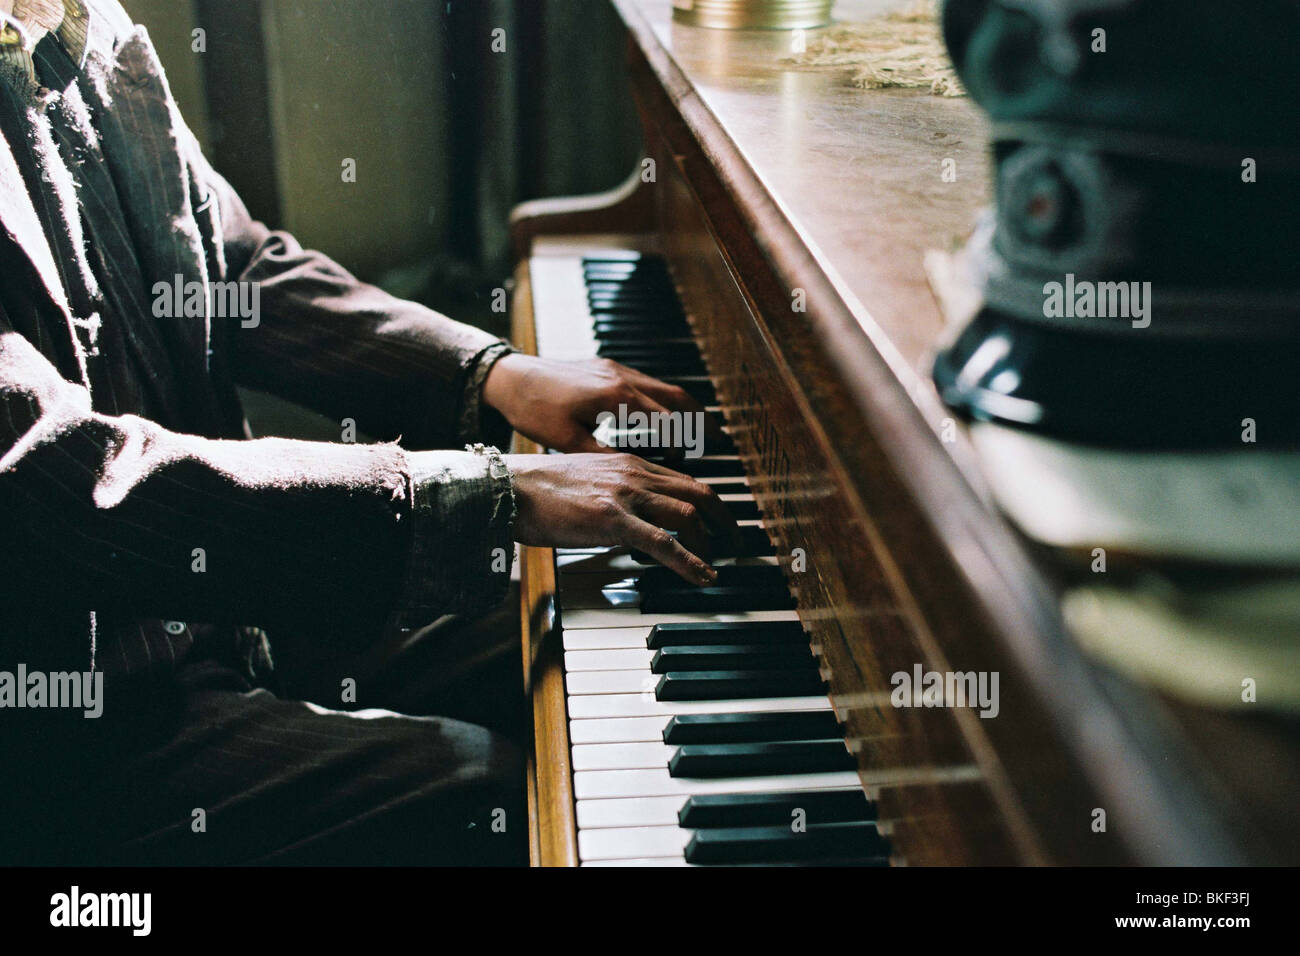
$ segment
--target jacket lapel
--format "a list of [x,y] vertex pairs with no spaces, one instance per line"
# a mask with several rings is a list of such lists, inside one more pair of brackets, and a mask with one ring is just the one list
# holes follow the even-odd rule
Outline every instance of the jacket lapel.
[[203,307],[201,316],[135,317],[138,321],[153,322],[169,353],[192,418],[190,428],[211,429],[224,419],[210,377],[209,350],[211,331],[208,256],[195,208],[197,186],[194,174],[178,145],[189,138],[155,51],[143,27],[133,27],[107,59],[93,52],[86,64],[97,109],[104,157],[114,180],[149,295],[161,282],[171,289],[179,282],[186,291],[195,287],[202,292]]
[[[164,73],[145,29],[137,27],[119,46],[110,68],[105,72],[100,121],[105,158],[114,171],[122,206],[138,248],[139,257],[149,288],[160,281],[172,285],[179,275],[184,283],[198,283],[206,301],[209,281],[202,236],[193,210],[190,172],[176,144],[185,141],[180,117],[165,80]],[[205,308],[203,316],[163,320],[164,333],[186,358],[205,357],[211,320]]]
[[23,177],[7,139],[0,135],[0,224],[9,238],[28,260],[46,296],[63,318],[73,351],[77,358],[83,383],[88,389],[90,383],[87,368],[87,357],[80,336],[76,333],[71,310],[62,285],[59,271],[39,218],[28,194]]

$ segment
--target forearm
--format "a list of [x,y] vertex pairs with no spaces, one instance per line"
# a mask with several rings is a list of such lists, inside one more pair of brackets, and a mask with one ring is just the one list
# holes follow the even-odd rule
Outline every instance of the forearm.
[[273,625],[282,619],[375,622],[396,614],[404,620],[430,620],[440,614],[489,606],[501,575],[488,581],[495,550],[510,541],[510,510],[502,511],[501,485],[488,477],[487,461],[465,452],[409,453],[394,445],[343,445],[282,440],[220,441],[178,434],[135,416],[106,416],[91,411],[85,390],[65,381],[23,337],[0,332],[0,515],[12,559],[5,568],[11,604],[48,602],[135,615]]
[[402,439],[407,447],[459,447],[468,441],[482,439],[504,443],[510,434],[502,418],[479,404],[482,385],[493,362],[510,348],[492,335],[361,282],[324,255],[303,249],[292,236],[249,223],[244,230],[260,236],[237,280],[257,284],[260,313],[255,321],[232,321],[236,375],[241,383],[289,398],[341,421],[351,418],[359,429],[382,440]]
[[468,441],[506,442],[509,434],[502,418],[479,408],[479,396],[487,368],[504,343],[494,336],[361,282],[324,254],[305,249],[289,233],[273,231],[252,217],[231,185],[210,166],[192,135],[186,133],[181,147],[187,161],[212,198],[210,209],[218,250],[213,281],[254,284],[257,315],[226,318],[214,346],[229,353],[236,381],[294,400],[337,420],[352,419],[360,430],[386,441],[401,437],[406,447],[461,447]]

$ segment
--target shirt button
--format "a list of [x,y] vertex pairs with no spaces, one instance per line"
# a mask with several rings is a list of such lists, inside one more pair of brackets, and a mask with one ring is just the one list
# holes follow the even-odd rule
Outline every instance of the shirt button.
[[172,635],[180,635],[185,633],[187,625],[183,622],[175,621],[168,621],[163,623],[165,631]]

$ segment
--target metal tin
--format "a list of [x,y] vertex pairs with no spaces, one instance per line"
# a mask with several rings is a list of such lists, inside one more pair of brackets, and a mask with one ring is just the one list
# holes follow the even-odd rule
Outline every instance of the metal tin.
[[830,23],[833,0],[673,0],[673,15],[676,22],[694,26],[722,29],[805,29],[825,26]]

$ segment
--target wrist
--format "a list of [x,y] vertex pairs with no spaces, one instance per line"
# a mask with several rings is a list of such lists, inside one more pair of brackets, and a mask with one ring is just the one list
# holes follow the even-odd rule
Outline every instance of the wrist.
[[509,419],[508,409],[512,398],[517,395],[519,381],[523,372],[532,360],[531,356],[516,352],[511,352],[500,357],[492,366],[484,382],[481,393],[482,401]]

